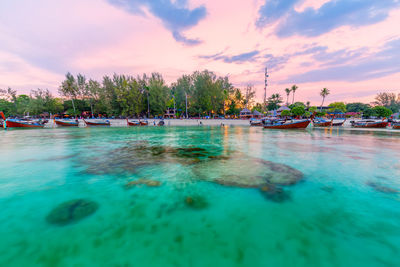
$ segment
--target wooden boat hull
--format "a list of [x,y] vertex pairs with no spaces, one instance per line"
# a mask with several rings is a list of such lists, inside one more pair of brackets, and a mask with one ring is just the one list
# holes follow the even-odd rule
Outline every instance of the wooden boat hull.
[[89,122],[85,120],[84,121],[87,126],[110,126],[110,122]]
[[307,127],[310,123],[309,119],[304,121],[302,121],[285,124],[275,125],[264,125],[264,128],[267,129],[303,129],[307,128]]
[[313,126],[316,127],[328,127],[332,126],[333,122],[332,124],[332,121],[328,121],[326,122],[313,122]]
[[32,124],[20,121],[10,120],[6,120],[6,127],[9,128],[44,128],[44,124]]
[[263,126],[263,124],[260,120],[259,122],[250,122],[250,126]]
[[353,127],[356,128],[386,128],[388,126],[388,122],[370,122],[363,124],[359,124],[355,123],[351,126]]
[[148,124],[148,122],[146,121],[130,122],[127,118],[127,122],[128,126],[147,126]]
[[343,126],[343,125],[345,121],[341,122],[335,123],[332,123],[332,126]]
[[79,122],[66,122],[58,120],[55,120],[55,122],[57,126],[68,127],[77,127],[79,124]]
[[396,123],[392,125],[392,128],[395,129],[400,129],[400,123]]

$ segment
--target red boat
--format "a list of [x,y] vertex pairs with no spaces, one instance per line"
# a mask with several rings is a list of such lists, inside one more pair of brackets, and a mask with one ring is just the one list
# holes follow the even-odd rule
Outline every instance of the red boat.
[[7,129],[8,128],[42,128],[45,126],[45,122],[26,121],[17,119],[8,119],[5,121]]
[[148,124],[148,122],[146,121],[137,121],[131,122],[127,119],[126,118],[128,126],[147,126]]
[[110,123],[110,121],[106,120],[107,121],[97,122],[92,122],[86,121],[84,118],[83,120],[87,126],[108,126],[112,125]]
[[311,121],[309,120],[302,120],[298,121],[291,122],[281,121],[267,121],[265,125],[264,123],[264,128],[267,129],[305,129],[309,125]]
[[79,126],[79,122],[78,120],[74,121],[66,121],[58,120],[54,120],[57,126],[68,127],[75,127]]
[[331,127],[333,123],[333,117],[331,121],[327,121],[322,119],[313,120],[313,126],[316,127]]
[[400,129],[400,122],[396,122],[392,124],[392,129]]
[[351,121],[352,127],[357,128],[386,128],[388,125],[388,121],[380,121],[367,120],[363,121],[357,121],[359,122]]

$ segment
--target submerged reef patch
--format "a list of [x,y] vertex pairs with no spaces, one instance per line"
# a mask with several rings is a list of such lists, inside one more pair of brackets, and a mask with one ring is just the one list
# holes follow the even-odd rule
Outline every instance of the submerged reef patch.
[[194,168],[194,172],[198,177],[199,179],[217,183],[221,185],[248,188],[261,188],[261,187],[269,184],[278,185],[293,185],[300,181],[303,177],[303,173],[287,165],[272,162],[250,157],[243,155],[237,155],[228,160],[223,160],[207,161],[197,165]]
[[374,182],[367,182],[366,184],[371,187],[375,190],[379,192],[391,194],[395,194],[399,193],[399,191],[393,188],[391,188],[387,186]]
[[87,173],[92,174],[107,174],[136,173],[139,168],[156,164],[171,163],[176,163],[186,165],[196,164],[206,160],[223,159],[229,158],[225,155],[220,155],[219,152],[212,149],[207,149],[199,147],[175,147],[159,145],[160,144],[154,145],[142,142],[140,143],[129,143],[128,145],[114,149],[101,156],[80,159],[78,163],[84,165]]
[[128,189],[135,186],[141,185],[145,185],[149,187],[156,187],[161,186],[161,183],[162,182],[153,180],[145,179],[142,178],[140,179],[128,182],[125,186],[126,189]]
[[208,207],[209,205],[209,204],[206,199],[206,198],[200,195],[194,195],[190,196],[187,196],[185,199],[185,205],[193,209],[204,209]]
[[51,224],[62,226],[69,224],[74,223],[83,219],[95,213],[98,208],[98,204],[93,201],[82,199],[75,199],[77,200],[72,200],[62,203],[54,208],[46,217],[46,221]]

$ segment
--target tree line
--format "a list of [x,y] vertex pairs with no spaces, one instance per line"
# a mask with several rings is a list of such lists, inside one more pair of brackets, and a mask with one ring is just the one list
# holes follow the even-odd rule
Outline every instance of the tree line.
[[[296,85],[285,89],[286,97],[286,104],[281,95],[277,93],[272,94],[265,103],[255,103],[255,88],[250,84],[242,90],[233,86],[228,77],[221,77],[210,71],[196,71],[189,75],[183,75],[168,86],[160,73],[145,74],[136,76],[115,74],[111,76],[106,76],[100,81],[88,78],[83,74],[74,75],[67,73],[58,90],[61,97],[55,97],[46,89],[32,90],[29,95],[17,95],[16,91],[10,88],[6,89],[0,89],[0,108],[7,116],[38,115],[45,113],[57,114],[80,115],[84,112],[88,114],[119,117],[120,116],[150,117],[155,116],[162,116],[168,108],[176,110],[176,117],[188,117],[238,115],[243,108],[265,112],[269,110],[275,110],[284,105],[289,107],[292,115],[307,115],[311,107],[309,102],[295,102],[295,93],[300,88]],[[360,112],[367,116],[380,116],[398,112],[400,108],[400,96],[393,93],[379,93],[372,104],[335,102],[330,104],[329,112]],[[322,109],[326,98],[330,93],[330,89],[324,88],[319,92],[322,100],[319,110],[315,109],[321,116],[325,113]]]
[[168,86],[160,73],[153,73],[149,76],[145,74],[137,76],[115,74],[111,76],[104,76],[101,82],[88,78],[82,74],[74,75],[67,73],[59,88],[58,92],[62,98],[53,97],[49,90],[45,89],[32,90],[29,95],[17,95],[15,91],[10,88],[6,90],[0,88],[0,108],[7,116],[14,115],[23,115],[28,113],[32,115],[38,115],[46,112],[54,114],[65,113],[71,115],[80,115],[84,112],[96,115],[100,114],[104,116],[134,116],[139,117],[162,116],[168,108],[175,108],[177,117],[186,116],[186,107],[188,116],[201,116],[236,115],[245,107],[250,107],[254,105],[255,90],[251,84],[243,91],[233,86],[228,77],[220,77],[208,70],[194,72],[190,75],[183,75],[175,82]]

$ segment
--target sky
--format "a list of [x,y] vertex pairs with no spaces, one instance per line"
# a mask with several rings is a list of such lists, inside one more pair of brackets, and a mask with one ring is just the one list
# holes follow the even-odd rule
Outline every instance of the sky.
[[228,76],[236,88],[245,88],[248,83],[254,85],[258,102],[262,100],[264,92],[264,68],[268,67],[269,76],[267,94],[279,93],[286,99],[284,89],[295,84],[300,88],[296,91],[296,100],[317,104],[321,102],[320,90],[325,87],[331,91],[325,102],[343,101],[348,102],[371,102],[378,92],[400,92],[400,0],[196,0],[0,0],[0,88],[10,87],[21,93],[28,93],[32,89],[48,89],[55,94],[67,71],[73,74],[81,73],[100,82],[104,75],[121,74],[135,75],[160,71],[169,85],[183,74],[189,74],[196,70],[208,69],[221,76]]

